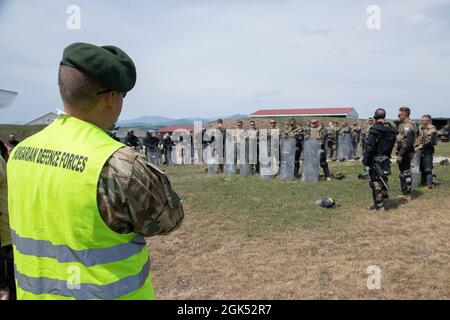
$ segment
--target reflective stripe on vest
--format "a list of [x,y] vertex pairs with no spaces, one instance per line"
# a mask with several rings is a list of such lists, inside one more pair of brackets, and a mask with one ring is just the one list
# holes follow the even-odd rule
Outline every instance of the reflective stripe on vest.
[[148,261],[139,273],[106,285],[99,285],[82,283],[76,288],[70,288],[67,281],[40,277],[39,278],[27,276],[17,271],[17,267],[15,265],[15,275],[19,287],[36,295],[48,294],[74,298],[80,300],[92,300],[96,299],[111,300],[127,294],[133,291],[137,290],[143,286],[148,277],[150,266],[150,261]]
[[20,237],[14,230],[11,229],[12,241],[18,251],[23,254],[32,256],[54,258],[61,263],[78,262],[86,266],[91,266],[119,261],[139,253],[146,244],[145,239],[140,235],[136,235],[131,242],[121,244],[108,248],[95,249],[75,250],[65,245],[53,245],[50,241],[42,240],[36,240],[29,238]]

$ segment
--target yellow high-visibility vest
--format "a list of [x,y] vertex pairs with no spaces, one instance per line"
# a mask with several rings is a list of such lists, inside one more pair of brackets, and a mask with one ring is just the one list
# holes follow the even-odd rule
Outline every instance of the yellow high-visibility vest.
[[112,231],[104,222],[98,210],[97,201],[97,185],[102,168],[106,162],[123,144],[112,139],[104,131],[93,124],[65,115],[59,117],[45,129],[20,143],[13,151],[8,162],[9,208],[15,264],[15,271],[18,299],[155,299],[150,277],[150,261],[144,237],[136,233],[120,234]]

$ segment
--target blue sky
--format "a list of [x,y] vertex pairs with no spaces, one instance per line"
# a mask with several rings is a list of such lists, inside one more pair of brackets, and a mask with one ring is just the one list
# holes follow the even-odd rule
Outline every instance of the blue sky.
[[[415,117],[427,112],[437,116],[450,116],[450,0],[300,1],[277,0],[177,1],[112,1],[0,0],[0,88],[20,92],[14,105],[0,111],[0,123],[30,120],[42,114],[62,107],[57,89],[57,69],[64,47],[75,41],[91,42],[100,45],[113,44],[122,48],[134,59],[138,69],[138,85],[126,98],[122,120],[147,115],[158,115],[172,117],[209,117],[242,113],[247,114],[261,108],[354,106],[364,118],[377,106],[388,108],[390,117],[394,117],[399,105],[411,106]],[[381,7],[381,30],[369,30],[366,26],[367,15],[366,10],[370,4]],[[81,30],[68,30],[66,9],[72,3],[81,8]]]

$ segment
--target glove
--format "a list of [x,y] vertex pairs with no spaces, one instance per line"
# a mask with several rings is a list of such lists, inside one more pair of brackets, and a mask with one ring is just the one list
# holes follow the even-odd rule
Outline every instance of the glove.
[[367,172],[371,169],[370,168],[369,166],[364,166],[364,171]]

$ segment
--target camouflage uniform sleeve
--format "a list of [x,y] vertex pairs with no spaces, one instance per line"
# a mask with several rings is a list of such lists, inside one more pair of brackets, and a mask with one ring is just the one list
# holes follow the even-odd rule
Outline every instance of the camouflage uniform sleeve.
[[433,147],[437,145],[437,131],[435,127],[433,126],[428,130],[427,135],[425,138],[425,140],[423,143],[423,147],[424,149],[428,149]]
[[184,214],[181,202],[176,194],[172,189],[168,180],[161,172],[149,165],[144,157],[130,148],[122,148],[113,155],[104,166],[100,175],[97,195],[100,214],[107,225],[114,231],[121,233],[128,233],[134,231],[141,234],[145,237],[167,234],[176,229],[182,222]]
[[310,128],[304,128],[302,132],[305,140],[309,139],[311,134],[310,132]]
[[324,142],[325,144],[326,139],[327,141],[328,135],[328,134],[325,128],[322,127],[320,130],[321,141],[323,145]]

